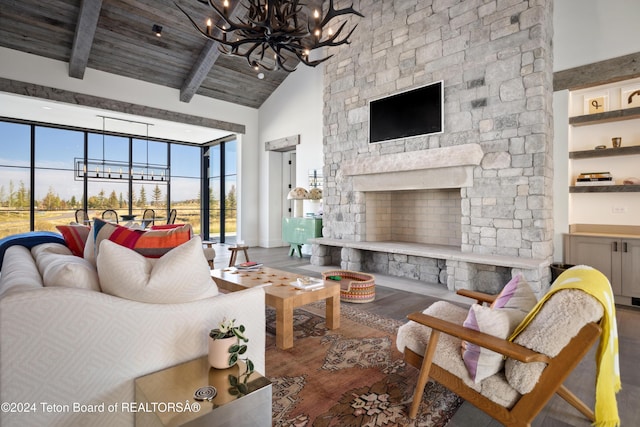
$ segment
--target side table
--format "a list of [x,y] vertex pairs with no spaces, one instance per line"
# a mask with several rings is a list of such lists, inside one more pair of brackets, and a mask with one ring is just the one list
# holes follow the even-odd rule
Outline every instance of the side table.
[[298,257],[302,257],[301,246],[307,243],[308,239],[318,237],[322,237],[322,218],[316,218],[284,217],[282,221],[282,235],[283,241],[288,242],[290,245],[289,257],[297,254]]
[[[135,396],[137,408],[135,419],[137,427],[215,426],[222,425],[251,427],[272,425],[272,388],[271,381],[254,371],[249,378],[247,394],[239,396],[232,395],[229,391],[230,386],[228,377],[245,371],[245,364],[241,361],[235,366],[225,370],[214,369],[209,366],[207,356],[206,356],[135,379]],[[217,395],[210,401],[195,401],[194,394],[197,389],[208,385],[215,386]],[[193,407],[194,402],[199,404],[199,411],[170,410],[174,406],[178,408],[187,402]]]
[[246,263],[250,261],[249,257],[248,252],[249,247],[244,245],[237,245],[233,247],[229,247],[228,250],[231,251],[231,255],[229,263],[229,267],[231,267],[235,265],[237,261],[237,254],[239,251],[243,251]]

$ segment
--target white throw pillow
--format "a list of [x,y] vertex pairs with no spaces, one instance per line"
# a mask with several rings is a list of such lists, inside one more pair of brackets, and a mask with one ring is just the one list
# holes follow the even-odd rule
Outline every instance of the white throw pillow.
[[[526,281],[521,274],[518,274],[508,282],[490,307],[474,304],[470,309],[467,317],[463,324],[465,327],[476,330],[504,339],[508,338],[537,302],[535,295]],[[466,366],[472,379],[477,383],[500,371],[504,365],[504,359],[502,355],[472,343],[462,341],[462,355]]]
[[87,240],[85,244],[84,251],[83,255],[85,259],[95,266],[96,265],[95,252],[95,236],[93,230],[91,230],[88,235]]
[[100,292],[100,285],[96,269],[91,263],[84,259],[73,255],[69,249],[63,245],[55,243],[46,243],[40,245],[34,246],[31,250],[44,284],[44,286],[52,286],[71,287],[96,291]]
[[209,266],[204,256],[200,237],[196,236],[187,242],[171,250],[158,259],[147,258],[132,250],[108,240],[102,240],[97,258],[97,267],[103,292],[120,297],[141,302],[154,303],[182,303],[211,297],[218,294],[218,289],[211,278]]
[[[506,308],[495,309],[477,304],[473,304],[470,309],[468,315],[463,324],[465,327],[498,337],[504,339],[508,338],[513,331],[523,319],[526,314],[519,310]],[[463,360],[471,378],[477,383],[488,377],[493,375],[500,371],[504,365],[504,359],[502,355],[491,350],[479,346],[470,342],[462,341]]]

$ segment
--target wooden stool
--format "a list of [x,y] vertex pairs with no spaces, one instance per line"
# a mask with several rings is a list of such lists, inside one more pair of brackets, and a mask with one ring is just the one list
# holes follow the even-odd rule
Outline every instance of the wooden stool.
[[228,248],[231,253],[231,255],[229,263],[229,267],[231,267],[235,265],[238,251],[243,251],[244,253],[245,261],[248,262],[250,261],[248,254],[248,246],[241,246],[237,246]]

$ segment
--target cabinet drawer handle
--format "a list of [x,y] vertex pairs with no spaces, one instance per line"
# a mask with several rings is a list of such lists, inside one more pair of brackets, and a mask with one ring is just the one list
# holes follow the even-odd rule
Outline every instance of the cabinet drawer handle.
[[613,242],[613,252],[618,252],[618,244],[617,242]]
[[628,252],[627,243],[628,242],[623,242],[623,249],[622,247],[624,253]]

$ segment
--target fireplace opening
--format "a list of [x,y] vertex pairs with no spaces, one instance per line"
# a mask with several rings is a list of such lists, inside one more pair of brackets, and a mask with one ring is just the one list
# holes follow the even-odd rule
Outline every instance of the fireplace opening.
[[459,187],[450,189],[436,189],[389,191],[370,191],[365,193],[365,235],[362,240],[371,242],[390,241],[452,246],[459,249],[461,245],[461,197]]

